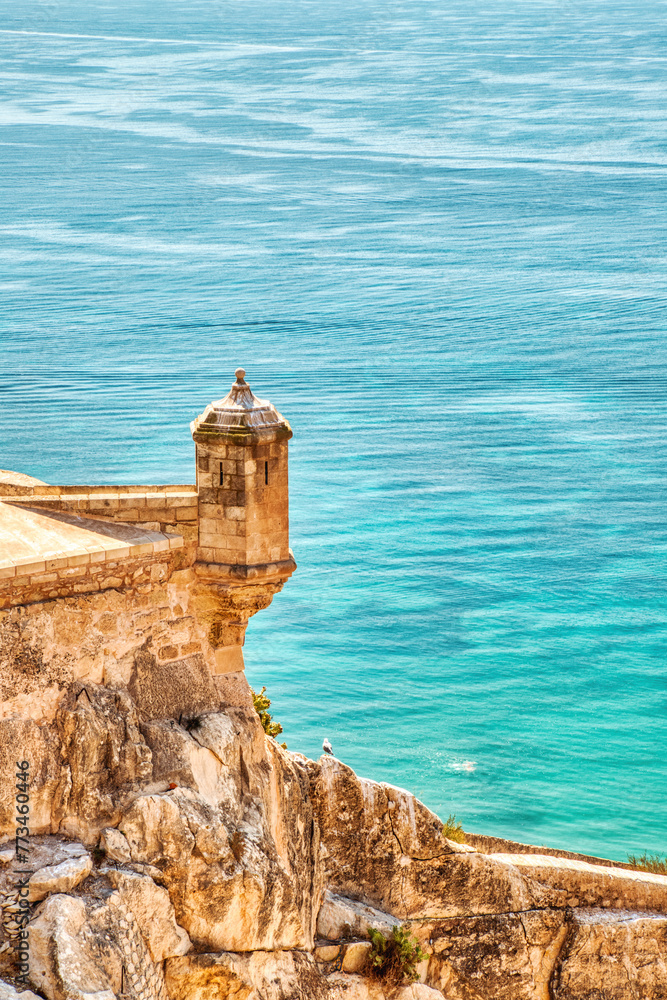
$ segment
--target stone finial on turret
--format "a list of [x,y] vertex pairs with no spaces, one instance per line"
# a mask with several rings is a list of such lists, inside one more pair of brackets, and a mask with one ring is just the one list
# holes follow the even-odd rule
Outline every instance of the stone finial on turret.
[[283,439],[288,441],[293,435],[289,424],[270,402],[257,398],[245,380],[245,369],[239,368],[235,371],[236,379],[227,395],[223,399],[211,403],[199,417],[191,423],[191,432],[196,443],[206,444],[216,441],[242,444],[247,446],[255,442],[262,442],[266,443]]

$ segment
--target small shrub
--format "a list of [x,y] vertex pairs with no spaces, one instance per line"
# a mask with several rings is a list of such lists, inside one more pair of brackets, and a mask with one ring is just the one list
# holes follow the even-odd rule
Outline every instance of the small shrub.
[[404,981],[413,982],[418,979],[416,965],[428,957],[406,925],[393,927],[391,934],[387,937],[379,930],[369,928],[369,936],[371,940],[371,948],[369,954],[370,971],[389,985],[398,985]]
[[[259,693],[251,689],[254,707],[259,717],[265,733],[275,739],[279,734],[283,732],[283,728],[278,722],[272,721],[272,717],[268,710],[271,704],[270,700],[265,694],[266,688],[264,685]],[[286,742],[280,745],[287,750]]]
[[628,863],[637,869],[653,873],[667,875],[667,858],[663,858],[659,855],[649,855],[645,851],[641,856],[628,855]]
[[457,823],[455,815],[450,814],[447,820],[443,826],[443,835],[450,840],[459,843],[465,843],[465,834],[460,823]]

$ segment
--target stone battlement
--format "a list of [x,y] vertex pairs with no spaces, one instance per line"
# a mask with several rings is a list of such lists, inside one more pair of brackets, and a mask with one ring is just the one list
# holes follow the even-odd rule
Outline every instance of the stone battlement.
[[[0,472],[0,610],[120,590],[129,604],[140,594],[168,585],[175,571],[188,570],[186,603],[210,641],[202,653],[213,673],[243,669],[242,647],[248,618],[269,603],[296,567],[288,542],[287,443],[292,433],[289,425],[271,404],[256,398],[245,381],[242,369],[226,399],[211,404],[191,426],[196,445],[196,485],[50,485],[20,473]],[[186,579],[180,574],[179,591]]]

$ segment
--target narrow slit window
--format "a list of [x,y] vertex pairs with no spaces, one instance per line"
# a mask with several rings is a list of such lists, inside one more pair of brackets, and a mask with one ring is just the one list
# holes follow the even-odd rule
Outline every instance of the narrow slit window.
[[265,485],[268,485],[269,480],[268,461],[265,461]]
[[219,470],[219,482],[220,486],[223,486],[224,479],[223,472],[223,467],[222,463],[220,463]]

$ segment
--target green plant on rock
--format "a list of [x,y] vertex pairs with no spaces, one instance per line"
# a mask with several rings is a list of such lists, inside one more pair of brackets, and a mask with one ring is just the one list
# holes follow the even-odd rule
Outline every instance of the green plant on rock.
[[[259,717],[265,733],[275,739],[279,734],[283,732],[283,728],[279,723],[272,720],[272,717],[268,710],[271,704],[271,700],[265,695],[266,687],[264,685],[259,693],[251,689],[254,707]],[[280,745],[287,750],[286,742]]]
[[667,858],[663,858],[659,855],[649,855],[645,852],[641,856],[628,855],[628,864],[637,869],[653,873],[667,875]]
[[407,925],[394,926],[389,936],[385,936],[382,931],[371,928],[368,929],[371,945],[369,956],[370,971],[389,985],[398,985],[404,981],[413,982],[419,978],[416,968],[417,964],[428,957],[421,948],[416,938],[411,934]]
[[443,826],[443,835],[448,839],[458,843],[465,843],[465,834],[461,824],[456,822],[456,816],[451,813]]

